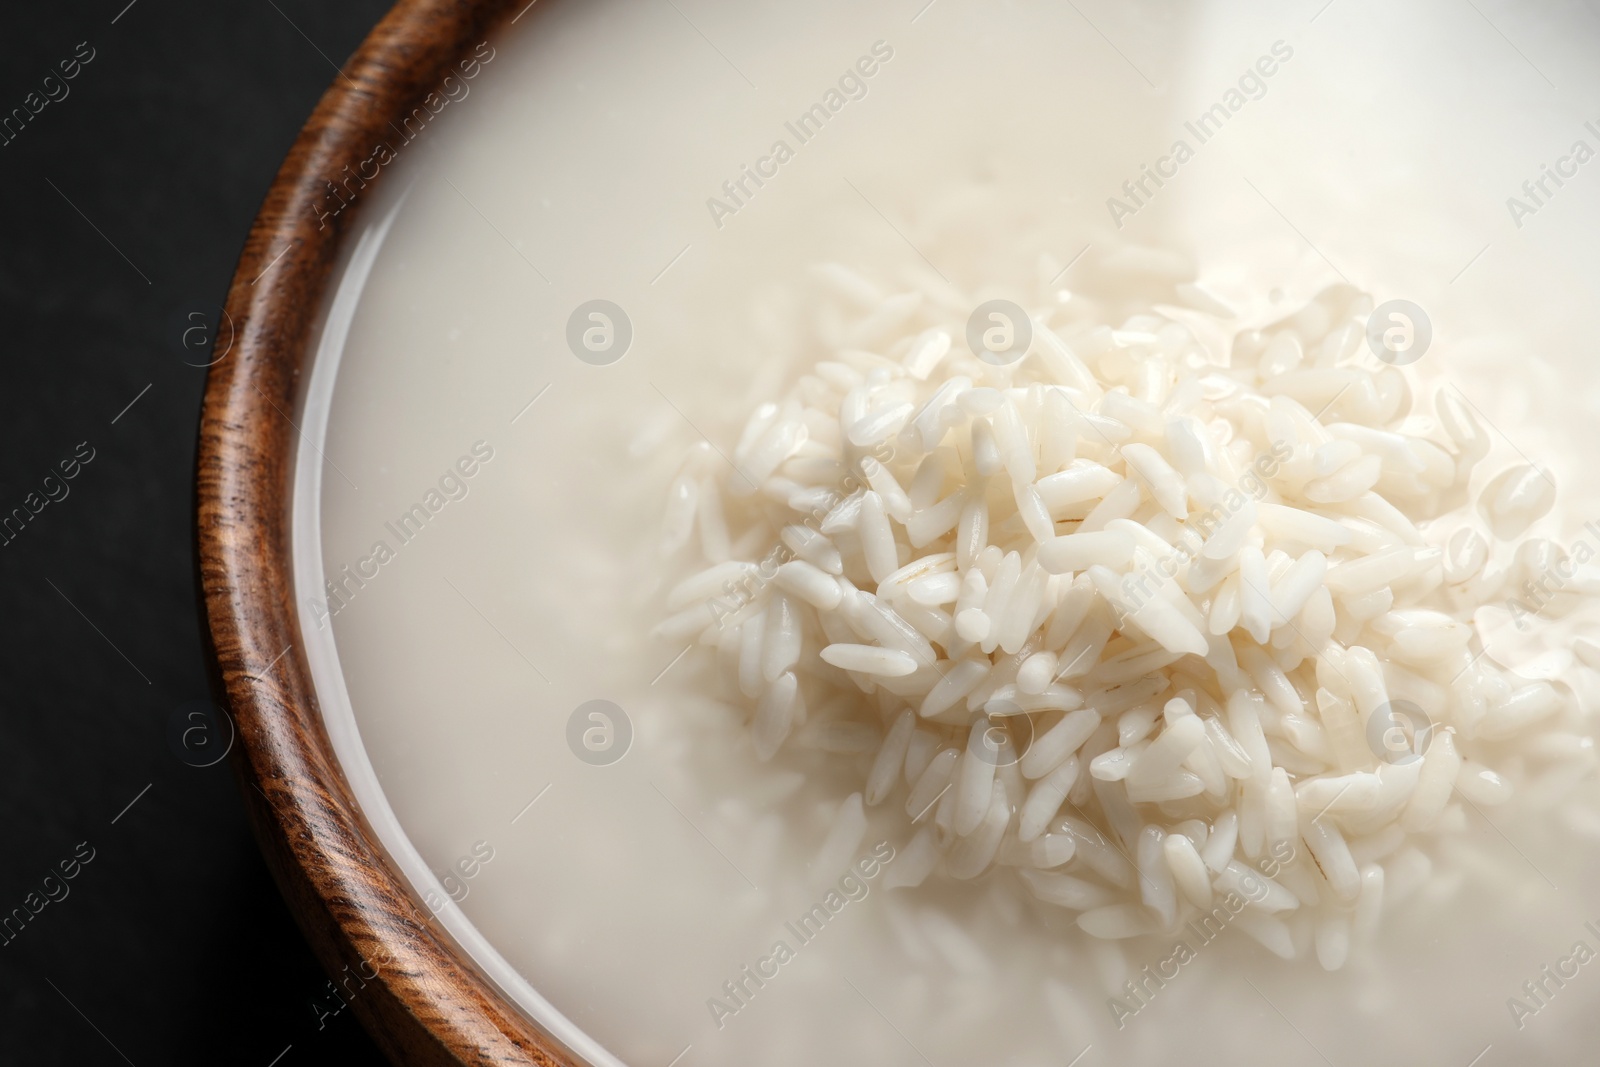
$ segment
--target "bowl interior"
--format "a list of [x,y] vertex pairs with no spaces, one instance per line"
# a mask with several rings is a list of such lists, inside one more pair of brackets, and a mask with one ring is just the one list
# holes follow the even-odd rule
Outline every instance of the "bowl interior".
[[[920,13],[830,2],[802,13],[774,4],[648,8],[601,0],[552,6],[505,29],[359,202],[315,344],[293,489],[296,606],[318,695],[343,772],[390,856],[443,924],[510,1000],[594,1064],[967,1060],[1030,1063],[1062,1053],[1149,1063],[1189,1044],[1199,1024],[1218,1057],[1471,1060],[1488,1045],[1547,1063],[1576,1048],[1600,992],[1574,983],[1535,1024],[1519,1029],[1505,1004],[1541,966],[1600,939],[1584,926],[1600,877],[1572,827],[1516,813],[1473,814],[1466,849],[1438,859],[1448,877],[1389,920],[1358,966],[1330,975],[1272,961],[1242,936],[1204,943],[1131,1021],[1109,1009],[1103,967],[1062,916],[1019,915],[983,887],[865,894],[730,1020],[708,1006],[830,888],[808,868],[859,768],[816,745],[763,766],[710,688],[711,654],[651,639],[666,574],[655,549],[665,488],[685,451],[702,439],[729,449],[750,409],[791,382],[809,350],[808,267],[829,260],[865,268],[892,285],[930,272],[966,294],[1034,288],[1043,255],[1066,267],[1062,288],[1097,293],[1110,252],[1127,244],[1181,249],[1243,321],[1264,322],[1338,280],[1423,305],[1434,324],[1437,353],[1413,368],[1420,398],[1453,381],[1494,427],[1500,468],[1522,459],[1550,470],[1569,503],[1543,535],[1570,544],[1600,497],[1581,449],[1597,371],[1585,358],[1600,267],[1580,236],[1600,221],[1600,196],[1578,179],[1520,221],[1504,202],[1576,139],[1600,144],[1531,64],[1470,12],[1396,11],[1344,1],[1312,21],[1258,4],[1208,3],[1179,15],[1151,9],[932,6]],[[574,354],[568,320],[594,299],[622,308],[633,335],[622,358],[604,365]],[[1574,80],[1597,47],[1593,28],[1529,21],[1544,66]],[[591,701],[607,701],[621,756],[587,760],[571,733]],[[1170,966],[1173,945],[1148,943],[1124,954],[1131,974]],[[1165,184],[1124,191],[1182,143],[1191,149]],[[901,849],[905,829],[884,813],[867,839]]]

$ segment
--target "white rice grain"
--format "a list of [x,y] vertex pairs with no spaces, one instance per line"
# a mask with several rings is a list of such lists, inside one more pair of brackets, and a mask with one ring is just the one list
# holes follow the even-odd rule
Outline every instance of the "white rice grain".
[[940,750],[914,784],[907,799],[906,810],[913,822],[919,821],[945,793],[951,784],[960,752],[957,748],[949,747]]
[[1330,912],[1325,910],[1317,913],[1317,961],[1325,971],[1339,971],[1350,954],[1350,917],[1343,912]]
[[908,888],[920,885],[935,868],[942,854],[931,828],[923,827],[899,853],[884,873],[882,885],[885,890],[904,887]]
[[981,874],[993,863],[1006,830],[1011,813],[1004,785],[998,782],[992,782],[987,806],[973,832],[957,841],[946,856],[947,870],[951,877],[960,880],[970,880]]
[[1135,545],[1131,537],[1124,533],[1101,530],[1058,536],[1040,544],[1038,555],[1039,564],[1048,572],[1056,574],[1083,571],[1091,566],[1122,567],[1132,560]]
[[989,809],[992,789],[995,784],[995,770],[1000,757],[1001,748],[991,741],[991,731],[998,730],[986,720],[980,719],[971,726],[955,778],[955,809],[953,826],[957,835],[964,837],[972,833],[983,821]]
[[1182,478],[1161,455],[1148,445],[1136,443],[1123,446],[1122,454],[1131,470],[1141,478],[1149,490],[1153,499],[1172,517],[1182,519],[1188,515],[1187,495]]
[[859,850],[868,828],[862,795],[858,792],[851,794],[841,803],[823,843],[811,865],[814,884],[822,884],[833,881],[851,862]]
[[893,678],[909,675],[917,671],[917,663],[910,653],[901,650],[861,644],[833,644],[822,648],[820,655],[824,661],[840,669],[858,673]]
[[917,715],[908,708],[900,714],[884,739],[869,773],[864,793],[864,799],[867,806],[876,806],[884,800],[896,783],[905,760],[912,736],[915,730]]
[[1078,777],[1081,767],[1075,757],[1070,757],[1038,779],[1030,788],[1019,812],[1018,839],[1024,842],[1034,842],[1056,816]]
[[1259,644],[1267,644],[1273,623],[1273,607],[1270,582],[1265,559],[1260,550],[1250,545],[1241,551],[1239,559],[1240,597],[1240,626]]
[[951,335],[941,328],[929,328],[917,337],[903,359],[908,373],[919,380],[926,380],[937,367],[951,348]]
[[949,668],[939,682],[934,685],[918,709],[919,717],[931,718],[954,706],[970,694],[988,676],[992,665],[985,660],[967,659],[958,662]]
[[1222,873],[1232,859],[1237,840],[1238,822],[1238,813],[1230,808],[1217,817],[1212,824],[1212,832],[1200,854],[1207,868],[1216,874]]
[[1202,911],[1207,911],[1211,908],[1213,896],[1211,882],[1204,861],[1189,838],[1180,833],[1167,834],[1162,841],[1163,856],[1174,883],[1189,903]]
[[776,572],[775,581],[779,588],[793,594],[822,611],[831,611],[838,607],[842,599],[842,591],[833,577],[812,564],[802,560],[792,560],[781,565]]
[[1205,727],[1198,717],[1189,716],[1168,727],[1129,767],[1127,774],[1130,783],[1151,784],[1171,777],[1183,761],[1205,738]]
[[1519,536],[1554,507],[1556,487],[1550,473],[1525,463],[1504,471],[1485,486],[1480,498],[1479,510],[1495,536],[1503,540]]
[[770,684],[758,703],[752,726],[752,736],[758,757],[765,762],[772,758],[789,734],[794,721],[799,700],[798,683],[794,673],[786,671]]
[[1302,611],[1315,593],[1323,588],[1323,582],[1326,572],[1326,558],[1320,551],[1312,550],[1302,555],[1282,578],[1273,587],[1271,594],[1274,618],[1274,625],[1281,626],[1290,622]]
[[1421,774],[1400,821],[1406,831],[1415,832],[1429,828],[1439,817],[1453,792],[1462,762],[1455,745],[1453,730],[1447,728],[1437,732],[1422,759]]
[[1116,900],[1113,890],[1070,875],[1032,870],[1023,870],[1021,874],[1024,882],[1038,899],[1057,906],[1077,911],[1085,911],[1108,906]]
[[1167,835],[1159,826],[1149,825],[1140,830],[1137,840],[1136,858],[1142,902],[1159,918],[1164,929],[1176,924],[1178,900],[1173,873],[1167,863],[1164,844]]
[[783,543],[801,559],[811,563],[828,574],[837,575],[842,574],[842,559],[836,547],[821,532],[802,525],[792,525],[784,528],[781,537]]
[[1302,836],[1317,867],[1338,898],[1347,903],[1355,901],[1360,889],[1360,876],[1357,866],[1343,835],[1332,819],[1307,820],[1302,830]]

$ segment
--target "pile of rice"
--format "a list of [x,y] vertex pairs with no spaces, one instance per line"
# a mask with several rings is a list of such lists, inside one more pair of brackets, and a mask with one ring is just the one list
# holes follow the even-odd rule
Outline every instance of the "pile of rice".
[[1542,470],[1516,465],[1468,492],[1491,442],[1469,404],[1447,386],[1434,397],[1435,418],[1415,416],[1407,373],[1375,359],[1364,338],[1371,298],[1335,285],[1280,322],[1234,332],[1227,350],[1209,351],[1197,322],[1226,338],[1230,312],[1192,283],[1107,325],[1104,305],[1053,292],[1032,309],[1032,346],[1016,361],[977,358],[966,343],[972,301],[942,289],[889,295],[843,266],[818,269],[838,308],[830,350],[780,400],[757,407],[732,449],[702,441],[671,486],[662,548],[703,561],[668,593],[662,637],[714,646],[732,690],[748,709],[755,753],[768,761],[818,712],[847,704],[878,724],[860,761],[866,780],[842,805],[829,850],[846,857],[865,832],[868,808],[888,804],[907,829],[886,884],[912,886],[931,878],[1018,877],[1038,900],[1071,911],[1086,934],[1110,940],[1174,930],[1226,907],[1230,921],[1282,958],[1312,956],[1336,970],[1397,890],[1428,878],[1427,838],[1466,829],[1466,808],[1495,805],[1554,767],[1572,782],[1595,765],[1588,720],[1565,685],[1515,676],[1481,653],[1472,613],[1559,559],[1550,542],[1525,543],[1514,567],[1490,568],[1495,543],[1519,538],[1554,506],[1554,484]]

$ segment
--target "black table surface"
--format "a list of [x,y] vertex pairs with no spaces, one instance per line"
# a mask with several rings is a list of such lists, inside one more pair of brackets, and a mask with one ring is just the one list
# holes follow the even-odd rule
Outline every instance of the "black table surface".
[[348,1009],[330,1014],[325,981],[259,856],[227,761],[207,767],[179,742],[189,706],[208,697],[193,557],[193,465],[204,372],[182,334],[215,314],[254,214],[299,128],[343,61],[388,6],[384,0],[95,1],[9,4],[0,21],[0,576],[6,634],[0,650],[0,917],[0,1010],[0,1065],[239,1064],[253,1067],[384,1063]]

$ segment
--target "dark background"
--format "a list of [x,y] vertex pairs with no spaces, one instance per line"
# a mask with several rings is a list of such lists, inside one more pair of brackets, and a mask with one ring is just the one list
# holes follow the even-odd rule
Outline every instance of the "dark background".
[[9,4],[0,19],[0,117],[10,112],[85,41],[95,56],[0,154],[0,516],[23,503],[83,441],[95,456],[0,552],[5,637],[0,651],[0,916],[22,906],[84,841],[94,856],[23,929],[0,947],[0,1064],[93,1065],[383,1063],[349,1009],[322,1022],[312,1006],[326,982],[259,858],[228,763],[191,767],[168,733],[185,704],[208,698],[192,552],[192,475],[203,373],[180,340],[190,311],[214,318],[252,218],[295,134],[343,61],[389,5],[382,0],[238,0],[234,2],[92,0],[84,3]]

